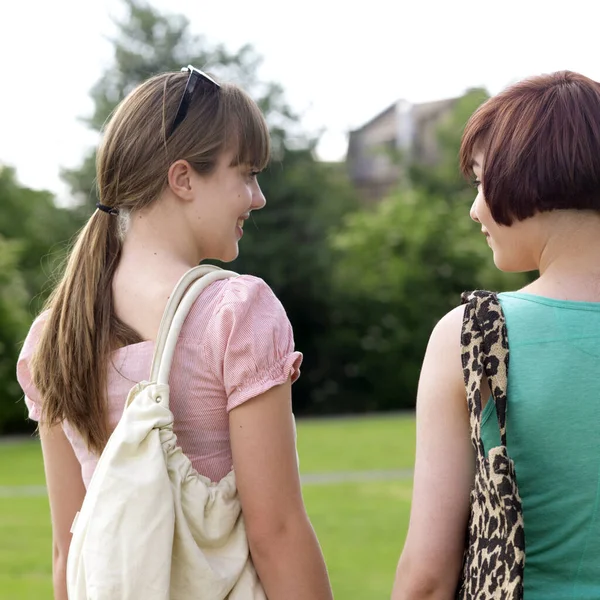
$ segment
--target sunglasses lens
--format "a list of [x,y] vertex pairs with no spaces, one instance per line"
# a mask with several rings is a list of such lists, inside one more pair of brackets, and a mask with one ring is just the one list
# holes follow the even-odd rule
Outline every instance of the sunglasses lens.
[[174,121],[169,137],[173,134],[175,130],[185,118],[189,108],[190,103],[195,91],[199,87],[204,87],[207,89],[216,90],[220,88],[219,84],[207,75],[192,66],[182,69],[182,72],[189,71],[189,76]]

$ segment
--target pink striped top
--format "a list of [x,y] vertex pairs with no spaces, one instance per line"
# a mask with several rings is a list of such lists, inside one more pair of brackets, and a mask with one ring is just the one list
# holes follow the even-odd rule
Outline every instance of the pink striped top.
[[[181,331],[172,366],[170,380],[170,407],[174,415],[174,430],[181,447],[197,471],[215,482],[225,476],[232,466],[229,432],[228,412],[248,400],[287,380],[291,376],[294,382],[298,377],[303,354],[294,350],[293,332],[284,308],[266,283],[259,278],[246,275],[217,281],[208,286],[194,305]],[[111,429],[115,427],[122,413],[127,396],[134,384],[149,377],[154,345],[151,340],[117,349],[113,354],[108,374],[108,414]],[[40,417],[40,397],[32,384],[28,365],[45,319],[44,313],[33,324],[23,346],[17,365],[17,378],[24,392],[30,418],[38,421]],[[79,434],[65,422],[63,428],[81,465],[83,480],[87,488],[97,462],[97,456],[88,451]]]

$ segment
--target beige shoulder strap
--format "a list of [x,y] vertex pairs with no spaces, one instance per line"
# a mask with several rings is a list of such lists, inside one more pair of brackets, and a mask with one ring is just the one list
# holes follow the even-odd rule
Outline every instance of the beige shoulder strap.
[[204,289],[212,283],[218,280],[238,276],[235,272],[224,270],[211,265],[202,265],[189,270],[177,283],[170,297],[163,314],[155,347],[150,377],[150,383],[168,384],[169,375],[175,349],[182,326],[192,306]]

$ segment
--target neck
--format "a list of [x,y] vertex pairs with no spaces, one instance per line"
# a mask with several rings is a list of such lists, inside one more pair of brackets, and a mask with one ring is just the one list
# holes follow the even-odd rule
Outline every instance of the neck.
[[600,296],[600,215],[586,211],[557,211],[553,213],[547,213],[548,231],[540,256],[539,265],[540,278],[528,288],[540,294],[562,297],[566,299],[598,301]]
[[163,265],[167,269],[180,267],[187,269],[197,265],[203,258],[183,217],[183,211],[177,209],[167,198],[158,200],[147,208],[132,214],[122,247],[122,260],[138,263],[141,268],[158,268]]

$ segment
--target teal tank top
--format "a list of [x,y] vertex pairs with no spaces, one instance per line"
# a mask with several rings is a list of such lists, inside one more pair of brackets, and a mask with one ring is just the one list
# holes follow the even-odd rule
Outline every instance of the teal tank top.
[[[524,600],[598,600],[600,594],[600,303],[563,301],[521,293],[503,293],[498,295],[506,318],[510,355],[508,381],[507,448],[514,461],[523,508],[526,549],[524,584]],[[486,450],[499,444],[499,432],[493,402],[489,400],[482,414],[482,438]]]

